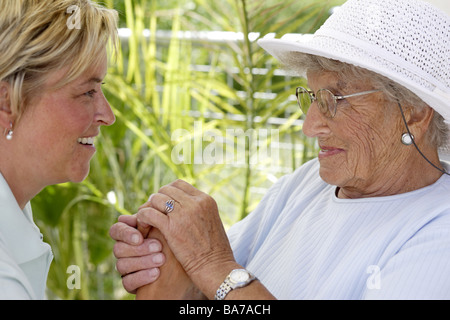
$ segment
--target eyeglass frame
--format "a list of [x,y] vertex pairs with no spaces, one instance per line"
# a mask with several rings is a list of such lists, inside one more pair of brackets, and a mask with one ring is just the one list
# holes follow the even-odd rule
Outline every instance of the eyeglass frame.
[[[302,111],[305,115],[314,101],[317,101],[319,106],[319,110],[322,114],[328,118],[334,118],[337,112],[337,106],[338,100],[342,100],[347,98],[365,95],[382,91],[383,90],[375,90],[365,91],[347,95],[336,95],[329,90],[324,88],[317,90],[316,93],[303,87],[300,86],[296,88],[296,99],[299,106]],[[327,91],[333,96],[334,104],[334,108],[335,109],[331,110],[329,105],[325,112],[323,107],[318,100],[317,95],[320,91]],[[299,89],[300,89],[309,94],[311,102],[307,111],[303,110],[299,97]],[[329,112],[330,116],[327,115],[327,112]]]

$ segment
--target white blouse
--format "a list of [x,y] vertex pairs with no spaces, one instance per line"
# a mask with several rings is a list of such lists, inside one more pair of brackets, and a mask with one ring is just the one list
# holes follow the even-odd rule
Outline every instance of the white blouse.
[[228,233],[236,260],[259,278],[262,283],[279,299],[450,299],[450,176],[444,175],[432,185],[410,192],[393,196],[358,199],[340,199],[335,196],[336,187],[327,184],[319,178],[319,162],[315,159],[304,165],[292,174],[281,178],[268,192],[254,212],[231,228]]
[[7,183],[0,173],[0,299],[5,300],[44,299],[47,277],[50,266],[53,256],[50,246],[42,240],[42,235],[40,231],[33,221],[32,212],[30,203],[27,204],[23,211],[21,210]]

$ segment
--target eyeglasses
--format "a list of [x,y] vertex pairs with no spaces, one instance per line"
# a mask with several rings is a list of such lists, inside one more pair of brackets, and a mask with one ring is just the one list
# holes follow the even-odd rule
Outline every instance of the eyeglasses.
[[326,89],[320,89],[315,93],[302,87],[296,87],[296,95],[298,104],[304,114],[306,114],[311,105],[315,101],[317,101],[320,112],[327,118],[333,118],[336,114],[337,110],[337,106],[338,100],[342,100],[347,98],[359,96],[374,93],[382,90],[374,90],[361,92],[342,96],[338,95],[334,95],[330,90]]

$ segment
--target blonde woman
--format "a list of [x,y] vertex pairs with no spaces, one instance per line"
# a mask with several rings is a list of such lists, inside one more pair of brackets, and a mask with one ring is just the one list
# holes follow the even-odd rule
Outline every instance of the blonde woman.
[[53,257],[50,246],[43,242],[41,234],[33,221],[30,200],[46,186],[64,182],[81,182],[89,173],[89,163],[96,150],[94,144],[101,126],[108,126],[114,123],[115,117],[100,88],[107,71],[107,59],[106,46],[109,40],[116,38],[117,12],[104,8],[89,0],[62,0],[48,1],[26,0],[2,0],[0,15],[0,131],[0,227],[0,299],[41,299],[45,297],[46,278]]
[[[278,180],[251,214],[225,232],[214,199],[183,181],[177,181],[164,187],[150,197],[149,203],[141,208],[135,218],[137,225],[150,225],[160,230],[170,250],[158,279],[152,284],[140,288],[138,283],[132,283],[138,290],[137,298],[144,299],[164,296],[168,298],[249,299],[450,299],[450,164],[440,159],[440,154],[450,151],[450,17],[424,0],[349,0],[337,10],[313,36],[292,35],[281,39],[261,39],[259,45],[291,69],[307,77],[308,88],[298,87],[293,91],[304,114],[303,134],[317,139],[320,150],[318,157]],[[112,238],[125,242],[127,237],[138,232],[124,223],[111,227]],[[122,251],[118,264],[125,270],[125,255]],[[194,285],[204,296],[191,296]],[[165,292],[177,293],[168,297]]]

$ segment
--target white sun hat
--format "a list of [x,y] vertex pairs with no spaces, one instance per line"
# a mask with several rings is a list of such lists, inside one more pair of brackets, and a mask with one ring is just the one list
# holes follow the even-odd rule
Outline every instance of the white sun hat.
[[[429,3],[418,0],[349,0],[335,11],[319,30],[313,35],[288,35],[280,39],[259,39],[258,44],[273,56],[283,62],[288,53],[295,52],[316,55],[355,65],[372,71],[382,75],[400,84],[413,92],[437,112],[443,116],[450,129],[450,16]],[[450,150],[450,143],[444,148]]]

